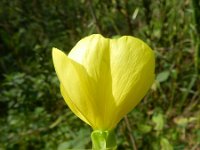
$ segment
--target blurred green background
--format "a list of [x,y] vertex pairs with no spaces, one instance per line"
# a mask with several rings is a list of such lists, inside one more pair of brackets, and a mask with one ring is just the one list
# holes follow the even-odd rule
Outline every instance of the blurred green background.
[[91,128],[75,116],[68,108],[60,94],[58,80],[53,67],[51,52],[52,47],[56,47],[67,52],[83,37],[95,33],[100,33],[107,37],[123,35],[132,35],[142,39],[146,42],[155,50],[156,58],[156,81],[147,95],[139,105],[121,121],[116,129],[118,146],[118,150],[129,150],[133,149],[144,150],[200,150],[200,80],[198,75],[200,64],[199,65],[200,33],[200,5],[198,0],[102,0],[32,0],[1,0],[0,3],[0,150],[64,150],[72,148],[76,149],[81,148],[91,148],[90,134]]

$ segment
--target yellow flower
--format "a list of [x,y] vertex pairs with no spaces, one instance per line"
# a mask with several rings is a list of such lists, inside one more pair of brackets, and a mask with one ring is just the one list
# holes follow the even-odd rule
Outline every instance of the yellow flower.
[[154,54],[150,47],[148,46],[142,41],[136,38],[129,36],[123,36],[117,39],[113,39],[105,38],[99,34],[96,34],[86,37],[79,41],[67,56],[61,51],[53,47],[53,63],[60,82],[61,93],[69,107],[78,117],[91,126],[95,130],[112,130],[122,118],[125,115],[133,109],[145,95],[152,84],[154,80],[154,76],[155,61]]

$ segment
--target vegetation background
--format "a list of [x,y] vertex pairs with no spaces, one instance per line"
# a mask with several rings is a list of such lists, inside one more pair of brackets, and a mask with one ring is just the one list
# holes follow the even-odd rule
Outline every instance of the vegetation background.
[[76,149],[81,148],[91,148],[90,136],[91,128],[75,116],[68,108],[60,94],[59,87],[59,83],[54,70],[52,62],[51,51],[52,47],[56,47],[67,52],[83,37],[95,33],[100,33],[107,37],[123,35],[132,35],[142,39],[148,43],[156,53],[156,80],[152,88],[144,99],[126,118],[121,121],[116,130],[119,148],[119,150],[192,150],[200,150],[200,99],[199,58],[200,43],[200,5],[198,0],[95,0],[34,0],[30,1],[24,0],[0,0],[0,7],[0,120],[0,150],[64,150],[72,148]]

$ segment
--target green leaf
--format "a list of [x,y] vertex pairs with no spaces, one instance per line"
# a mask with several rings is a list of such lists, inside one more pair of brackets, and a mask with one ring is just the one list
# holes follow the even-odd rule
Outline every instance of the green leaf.
[[65,150],[70,148],[71,144],[70,142],[62,142],[64,143],[60,143],[58,147],[58,150]]
[[143,124],[139,124],[141,125],[138,125],[138,129],[143,133],[149,133],[152,129],[152,127],[148,125]]
[[163,114],[159,113],[159,114],[154,115],[152,119],[152,120],[155,124],[155,128],[154,129],[158,131],[161,131],[163,129],[164,125],[164,118]]
[[162,150],[173,150],[173,147],[168,140],[169,139],[163,138],[162,137],[160,141],[161,149]]
[[166,81],[169,77],[170,73],[167,69],[166,71],[164,71],[158,74],[156,78],[157,81],[162,82]]

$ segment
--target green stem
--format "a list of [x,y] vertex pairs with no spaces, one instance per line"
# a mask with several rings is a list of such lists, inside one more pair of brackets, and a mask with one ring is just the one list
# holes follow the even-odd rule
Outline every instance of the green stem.
[[194,33],[193,38],[194,38],[195,46],[195,64],[196,74],[198,75],[200,71],[200,4],[199,0],[192,0],[193,8],[194,13],[193,14],[195,29],[196,33]]
[[92,150],[116,150],[117,148],[115,135],[112,129],[112,131],[106,131],[96,130],[94,131],[93,131],[91,135],[92,143]]

